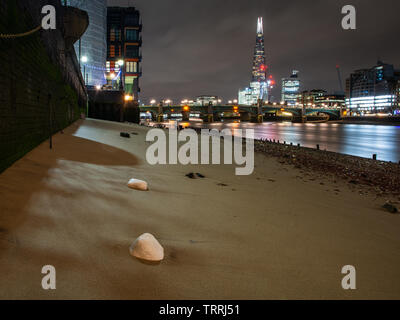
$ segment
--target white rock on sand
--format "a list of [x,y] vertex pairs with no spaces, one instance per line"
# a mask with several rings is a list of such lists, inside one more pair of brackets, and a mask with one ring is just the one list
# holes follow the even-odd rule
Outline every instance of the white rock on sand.
[[137,190],[144,191],[148,191],[148,186],[147,182],[141,180],[135,179],[131,179],[128,183],[128,187]]
[[144,233],[140,237],[136,239],[130,247],[130,254],[135,257],[144,260],[148,261],[157,262],[164,260],[164,249],[153,235],[148,233]]

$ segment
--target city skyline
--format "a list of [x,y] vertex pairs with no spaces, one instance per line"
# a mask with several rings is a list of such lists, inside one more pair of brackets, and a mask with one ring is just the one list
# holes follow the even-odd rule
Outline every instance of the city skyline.
[[[359,0],[351,1],[357,10],[357,30],[344,31],[341,27],[341,8],[348,3],[344,1],[329,3],[318,1],[286,1],[285,5],[269,1],[230,1],[218,4],[213,1],[195,1],[185,2],[174,0],[155,3],[151,1],[137,0],[129,2],[141,12],[144,26],[143,33],[143,71],[141,99],[145,101],[150,99],[169,98],[176,101],[204,94],[221,96],[226,100],[236,98],[238,89],[246,86],[250,80],[249,70],[251,69],[257,18],[262,16],[264,20],[264,32],[268,62],[271,73],[277,81],[277,85],[271,94],[276,98],[280,96],[281,85],[279,79],[286,77],[294,68],[302,73],[302,90],[313,89],[324,89],[330,92],[340,90],[335,66],[339,63],[344,79],[354,70],[374,65],[378,59],[400,66],[400,58],[396,53],[400,48],[400,44],[393,41],[398,25],[395,14],[400,8],[400,3],[388,0],[371,3]],[[129,6],[128,0],[108,0],[108,5],[119,6]]]

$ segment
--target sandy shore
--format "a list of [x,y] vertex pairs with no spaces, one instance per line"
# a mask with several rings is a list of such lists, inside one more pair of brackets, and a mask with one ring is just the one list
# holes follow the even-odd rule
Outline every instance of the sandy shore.
[[[41,145],[0,175],[0,298],[5,299],[307,299],[400,299],[400,215],[392,215],[381,209],[382,201],[373,195],[361,194],[341,180],[334,182],[262,154],[256,154],[254,175],[248,176],[234,176],[234,166],[149,166],[144,158],[146,148],[145,135],[148,128],[130,125],[91,120],[77,123],[54,137],[54,150],[49,150],[47,142]],[[146,265],[129,256],[129,244],[144,231],[154,234],[165,248],[166,258],[160,265]],[[47,292],[41,288],[42,265],[55,265],[57,272],[57,290]],[[341,287],[343,265],[354,265],[357,270],[357,291],[345,291]],[[151,189],[148,193],[128,189],[126,183],[132,177],[147,180]],[[191,171],[204,173],[206,179],[189,179],[184,175]],[[130,139],[120,138],[119,131],[138,132]]]

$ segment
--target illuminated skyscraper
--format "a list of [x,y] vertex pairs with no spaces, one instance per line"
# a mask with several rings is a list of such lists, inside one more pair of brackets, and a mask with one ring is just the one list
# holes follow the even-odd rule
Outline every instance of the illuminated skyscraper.
[[265,82],[266,80],[265,48],[264,44],[263,21],[262,17],[259,17],[257,24],[257,30],[256,45],[254,50],[253,65],[252,78],[252,82]]
[[105,74],[107,47],[106,43],[107,27],[107,0],[66,0],[65,4],[71,6],[76,7],[87,12],[89,16],[89,27],[81,39],[75,45],[75,50],[79,61],[81,65],[82,75],[84,75],[85,81],[87,85],[97,86],[106,83]]
[[252,73],[251,83],[250,83],[249,87],[239,91],[239,104],[244,105],[256,105],[259,99],[266,101],[268,100],[268,93],[269,89],[273,87],[274,82],[271,77],[267,78],[267,68],[265,55],[264,36],[263,25],[263,21],[262,17],[259,17],[257,23],[257,29],[256,44],[254,50]]

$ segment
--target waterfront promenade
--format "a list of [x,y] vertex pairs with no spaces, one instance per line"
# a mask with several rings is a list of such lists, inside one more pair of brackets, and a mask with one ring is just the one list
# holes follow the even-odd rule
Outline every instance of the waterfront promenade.
[[[48,142],[43,143],[0,175],[0,272],[8,276],[0,278],[0,298],[69,299],[260,299],[396,299],[400,292],[399,217],[380,209],[385,199],[363,191],[341,180],[298,168],[275,157],[256,154],[254,175],[237,177],[232,165],[200,166],[149,166],[144,157],[147,145],[145,141],[146,127],[92,120],[78,121],[53,139],[54,149],[49,151]],[[129,244],[144,231],[154,234],[165,248],[166,259],[157,266],[143,264],[129,255]],[[49,263],[57,268],[57,291],[44,291],[41,287],[41,267]],[[341,268],[346,265],[354,265],[357,270],[357,291],[343,291]],[[128,180],[133,177],[149,181],[150,192],[139,192],[126,187]],[[187,179],[187,172],[201,172],[206,179]],[[138,133],[129,139],[120,138],[121,131]]]

